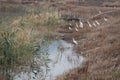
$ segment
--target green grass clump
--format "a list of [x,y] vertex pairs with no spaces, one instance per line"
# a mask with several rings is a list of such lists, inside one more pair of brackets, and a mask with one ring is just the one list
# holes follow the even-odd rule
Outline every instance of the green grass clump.
[[[31,28],[23,27],[25,28],[21,27],[11,27],[13,28],[5,31],[0,31],[0,71],[2,71],[5,76],[9,77],[9,79],[15,75],[12,75],[12,73],[18,73],[22,71],[29,71],[27,72],[34,70],[34,69],[40,71],[40,69],[42,70],[41,66],[42,68],[43,66],[47,68],[49,67],[46,67],[49,60],[47,50],[48,42],[47,44],[48,40],[49,39],[43,38],[44,39],[45,39],[43,42],[42,38],[40,39],[42,42],[37,41],[37,43],[34,41],[36,41],[35,36],[33,32],[33,29]],[[36,62],[35,57],[41,60],[39,61],[41,62]],[[30,67],[27,69],[25,68]],[[44,46],[44,48],[41,47]]]
[[[22,66],[27,66],[31,64],[32,64],[32,60],[34,56],[33,50],[34,50],[33,48],[32,39],[29,38],[32,36],[28,36],[28,33],[23,30],[23,31],[17,29],[17,30],[13,32],[5,31],[1,31],[0,34],[0,70],[4,72],[5,73],[9,73],[7,72],[11,71],[15,72],[20,70],[18,69]],[[26,36],[21,36],[24,35]],[[27,34],[24,34],[25,33]]]

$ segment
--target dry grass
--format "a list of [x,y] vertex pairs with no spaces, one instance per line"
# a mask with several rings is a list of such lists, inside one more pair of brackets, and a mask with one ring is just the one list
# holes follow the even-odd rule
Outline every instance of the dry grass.
[[[70,33],[66,33],[65,37],[64,35],[65,40],[69,41],[70,38],[72,40],[71,36],[75,38],[78,42],[79,40],[79,45],[75,46],[75,50],[78,54],[82,54],[83,56],[87,58],[88,61],[83,66],[82,68],[80,67],[77,68],[69,71],[70,72],[63,74],[65,75],[58,76],[56,80],[119,80],[120,78],[119,69],[120,71],[120,63],[119,65],[120,59],[120,54],[119,56],[120,50],[120,31],[119,33],[120,27],[119,20],[117,20],[118,18],[115,20],[116,19],[112,19],[113,21],[114,22],[108,25],[104,25],[106,24],[100,26],[100,27],[96,29],[97,28],[88,28],[80,29],[79,32],[76,32],[74,31]],[[120,16],[117,15],[117,17],[120,17]],[[62,29],[64,29],[63,26]],[[114,18],[116,18],[115,16]],[[81,35],[83,36],[80,36]]]

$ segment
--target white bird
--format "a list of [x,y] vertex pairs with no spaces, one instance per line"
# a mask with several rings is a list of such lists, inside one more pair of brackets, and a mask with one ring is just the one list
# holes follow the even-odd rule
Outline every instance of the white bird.
[[73,43],[77,45],[78,43],[73,37]]
[[78,30],[75,26],[75,29],[78,33]]
[[70,26],[73,26],[71,25],[73,24],[69,23]]
[[76,26],[78,29],[78,24],[76,22]]
[[69,30],[72,30],[71,26],[70,28],[69,26]]
[[96,28],[96,25],[93,21],[93,24]]
[[89,26],[89,27],[93,27],[92,26],[88,20],[87,22]]
[[100,14],[103,12],[99,11],[99,15]]
[[83,28],[83,23],[80,19],[80,27]]
[[104,21],[108,21],[108,19],[106,18],[104,18]]
[[95,24],[100,25],[100,23],[96,20],[94,21],[97,23]]

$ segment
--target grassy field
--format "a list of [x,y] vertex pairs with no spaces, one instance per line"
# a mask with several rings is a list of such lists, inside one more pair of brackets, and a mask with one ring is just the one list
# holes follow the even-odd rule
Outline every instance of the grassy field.
[[[0,80],[11,80],[15,76],[10,73],[18,73],[22,71],[25,71],[34,70],[34,67],[38,66],[34,61],[33,57],[37,55],[40,50],[40,46],[49,45],[49,41],[54,39],[57,38],[62,39],[71,43],[73,43],[72,40],[73,36],[78,42],[78,45],[74,47],[74,50],[79,54],[85,57],[88,60],[82,65],[84,66],[80,67],[71,70],[67,73],[65,73],[65,75],[58,76],[56,80],[119,80],[120,78],[120,54],[119,56],[120,50],[120,31],[119,33],[120,27],[120,11],[119,6],[115,7],[116,6],[108,7],[104,6],[104,4],[108,3],[108,2],[113,5],[112,3],[117,3],[114,1],[120,1],[118,0],[64,0],[60,1],[54,0],[50,1],[42,1],[37,3],[39,4],[9,4],[3,3],[5,4],[0,5]],[[86,27],[82,28],[84,29],[78,28],[79,31],[75,31],[76,23],[79,23],[75,21],[66,21],[61,18],[61,16],[67,16],[65,15],[74,17],[81,18]],[[97,27],[91,27],[93,28],[88,27],[87,21],[90,21],[92,24],[97,19],[100,23],[101,24]],[[101,11],[102,12],[110,11],[112,10],[116,10],[116,12],[113,12],[108,14],[104,14],[100,16],[94,18],[90,18],[97,14]],[[41,55],[42,59],[41,62],[45,63],[47,63],[49,59],[48,58],[46,53],[45,55]],[[58,33],[64,33],[65,35],[61,37],[60,35],[55,35]],[[73,30],[71,31],[68,29],[71,23]],[[108,18],[108,21],[103,21],[104,16]],[[28,65],[32,66],[28,69],[26,69],[26,66],[30,66]],[[40,64],[43,65],[45,64]],[[47,66],[46,64],[44,65]]]

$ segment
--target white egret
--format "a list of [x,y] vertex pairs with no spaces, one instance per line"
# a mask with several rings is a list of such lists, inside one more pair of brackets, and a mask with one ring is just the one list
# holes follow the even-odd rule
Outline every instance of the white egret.
[[69,23],[70,26],[73,26],[71,25],[73,24]]
[[104,18],[104,21],[108,21],[108,19],[106,18]]
[[89,27],[93,27],[92,26],[88,20],[87,22],[89,26]]
[[78,43],[73,37],[73,43],[77,45]]
[[96,20],[94,21],[97,23],[95,24],[100,25],[100,23]]
[[93,24],[96,28],[96,25],[93,21]]
[[78,33],[78,30],[75,26],[75,29]]
[[70,28],[69,26],[69,30],[72,30],[71,26]]
[[103,12],[99,11],[99,15],[100,14]]
[[78,24],[76,22],[76,26],[78,29]]
[[83,28],[83,21],[82,23],[81,19],[79,19],[80,21],[80,27]]

